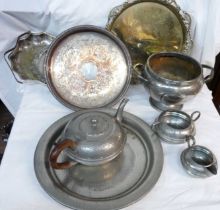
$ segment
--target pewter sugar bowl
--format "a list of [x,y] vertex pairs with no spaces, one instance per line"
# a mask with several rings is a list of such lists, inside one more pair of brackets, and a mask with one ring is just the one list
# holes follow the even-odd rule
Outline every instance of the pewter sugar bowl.
[[195,123],[195,121],[199,119],[200,115],[200,114],[199,110],[194,112],[190,115],[182,111],[176,110],[166,110],[168,111],[163,111],[152,125],[152,129],[156,132],[161,139],[168,143],[175,144],[180,144],[185,143],[187,137],[190,136],[195,136],[196,132]]
[[[212,79],[214,73],[213,68],[205,65],[200,65],[196,60],[189,56],[179,53],[171,52],[169,53],[157,53],[150,56],[147,60],[145,66],[138,64],[134,67],[138,70],[138,68],[143,68],[143,77],[139,76],[144,83],[147,88],[149,88],[150,94],[150,101],[151,105],[157,109],[161,110],[174,109],[181,109],[185,101],[186,101],[194,97],[201,89],[204,83]],[[203,75],[203,68],[209,69],[211,73],[205,77]]]

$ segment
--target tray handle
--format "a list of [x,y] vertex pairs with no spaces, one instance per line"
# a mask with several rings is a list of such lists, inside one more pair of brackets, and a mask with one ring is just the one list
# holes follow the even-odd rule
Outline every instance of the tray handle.
[[23,33],[17,37],[16,45],[12,48],[8,50],[4,53],[4,59],[11,71],[13,76],[18,83],[23,84],[23,82],[19,80],[14,72],[10,62],[9,59],[9,55],[17,46],[18,41],[23,37],[30,34],[32,32],[28,31],[24,33]]

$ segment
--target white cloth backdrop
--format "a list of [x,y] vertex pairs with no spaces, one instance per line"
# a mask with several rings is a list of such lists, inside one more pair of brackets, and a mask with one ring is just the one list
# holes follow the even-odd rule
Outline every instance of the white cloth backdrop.
[[[18,109],[23,93],[24,85],[20,85],[16,83],[8,67],[3,59],[3,53],[8,49],[13,46],[17,36],[22,33],[28,30],[35,31],[45,31],[55,35],[72,26],[83,24],[91,24],[104,27],[107,21],[107,17],[110,9],[120,4],[125,0],[73,0],[67,0],[63,1],[59,0],[21,0],[17,1],[11,0],[0,0],[0,24],[1,28],[0,35],[0,97],[14,116]],[[194,40],[194,47],[192,55],[198,60],[206,64],[214,65],[215,56],[220,50],[220,14],[218,10],[220,4],[218,0],[178,0],[177,2],[181,7],[184,10],[190,13],[194,18],[196,25]],[[28,87],[33,85],[28,84]]]
[[[54,121],[71,112],[57,101],[50,93],[47,87],[41,84],[33,84],[17,85],[4,61],[0,59],[0,96],[13,114],[17,114],[0,168],[0,210],[60,210],[69,209],[52,200],[40,186],[34,174],[33,159],[36,146],[42,134]],[[18,35],[28,30],[37,31],[46,31],[55,35],[69,27],[81,24],[92,24],[100,26],[104,26],[107,20],[107,14],[113,6],[120,4],[123,0],[76,0],[54,1],[39,0],[35,1],[25,0],[16,1],[8,0],[0,0],[0,24],[1,28],[0,35],[0,54],[10,47]],[[138,202],[125,209],[130,210],[184,210],[220,210],[220,174],[206,179],[198,179],[188,176],[181,166],[179,156],[186,145],[180,145],[176,146],[163,143],[164,155],[164,167],[160,179],[150,193]],[[218,12],[218,0],[181,0],[180,4],[182,8],[190,12],[194,17],[197,23],[195,34],[195,46],[193,50],[193,56],[204,63],[213,65],[215,55],[220,47],[220,42],[217,35],[220,29],[219,25],[220,20]],[[196,110],[202,111],[201,118],[196,122],[197,136],[196,134],[197,143],[208,147],[215,153],[218,161],[220,161],[220,119],[211,101],[211,94],[205,85],[202,90],[195,99],[184,105],[184,110],[189,114]],[[140,84],[139,86],[129,88],[127,96],[130,100],[125,110],[134,114],[151,124],[159,113],[150,106],[148,100],[149,95]]]

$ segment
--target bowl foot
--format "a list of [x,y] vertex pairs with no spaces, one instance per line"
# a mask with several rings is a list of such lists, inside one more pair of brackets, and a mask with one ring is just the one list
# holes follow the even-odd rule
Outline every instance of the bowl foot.
[[162,111],[173,109],[174,110],[181,110],[183,106],[183,104],[178,105],[174,104],[165,104],[155,100],[154,99],[150,97],[149,100],[149,101],[151,105],[151,106],[157,110]]

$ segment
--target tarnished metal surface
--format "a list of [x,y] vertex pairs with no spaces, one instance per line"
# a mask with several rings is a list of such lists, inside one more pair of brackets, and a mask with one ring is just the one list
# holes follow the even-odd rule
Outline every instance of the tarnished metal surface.
[[52,45],[47,57],[46,69],[47,73],[48,84],[53,94],[62,102],[67,106],[74,109],[81,108],[93,108],[102,107],[110,104],[113,102],[118,101],[127,89],[130,81],[130,58],[128,53],[122,43],[105,30],[97,27],[87,26],[80,26],[69,30],[60,35],[56,41]]
[[122,5],[115,8],[110,12],[107,27],[107,29],[120,38],[127,46],[131,55],[133,64],[140,63],[144,63],[149,55],[153,53],[165,51],[174,51],[188,53],[191,51],[192,43],[190,32],[190,28],[191,20],[189,15],[181,10],[174,0],[134,0],[127,2]]
[[[78,164],[67,170],[54,170],[49,163],[49,154],[55,143],[59,140],[59,136],[67,122],[71,119],[76,117],[85,112],[90,112],[90,110],[82,110],[84,111],[75,112],[55,122],[44,134],[41,138],[36,149],[34,160],[35,173],[39,182],[45,191],[53,198],[60,203],[74,209],[89,210],[93,209],[98,210],[110,210],[123,208],[139,200],[151,190],[160,176],[163,164],[163,155],[162,146],[156,135],[146,123],[133,115],[125,112],[123,114],[123,127],[127,135],[127,140],[123,152],[115,159],[105,164],[98,166],[87,166]],[[116,115],[114,109],[102,109],[102,111],[112,116]],[[66,156],[62,155],[61,160],[65,161]]]
[[10,62],[9,67],[10,67],[12,71],[16,72],[17,76],[17,77],[15,75],[15,79],[19,82],[22,82],[22,80],[37,80],[41,81],[45,83],[45,77],[43,71],[43,67],[46,50],[48,49],[48,47],[54,38],[54,37],[48,34],[44,33],[35,33],[27,32],[18,37],[16,45],[13,49],[9,50],[10,54],[8,55],[8,59]]
[[[97,111],[83,112],[79,115],[70,120],[63,131],[61,135],[61,141],[54,148],[50,156],[51,156],[50,161],[52,158],[52,168],[55,164],[56,169],[65,169],[71,167],[75,167],[75,162],[90,166],[95,166],[103,164],[109,162],[115,158],[123,151],[126,141],[126,135],[125,131],[122,126],[122,120],[123,110],[128,100],[129,99],[123,99],[120,105],[116,111],[115,109],[115,116],[113,117],[105,112]],[[65,168],[64,168],[62,163],[60,168],[58,163],[57,165],[57,161],[53,165],[54,161],[53,154],[55,154],[55,160],[57,160],[61,151],[65,151],[70,160],[67,167],[65,162]],[[69,140],[73,142],[77,146],[69,147]],[[62,150],[59,148],[64,145]],[[57,156],[57,151],[59,151]]]
[[[205,147],[200,145],[195,145],[195,140],[196,139],[192,138],[193,142],[194,142],[191,146],[189,142],[188,143],[188,148],[184,150],[181,154],[181,162],[186,172],[194,177],[203,178],[209,177],[213,175],[216,175],[218,170],[218,165],[217,160],[215,156],[212,151]],[[188,141],[192,139],[190,139],[186,140]]]
[[[213,69],[212,67],[200,65],[195,59],[185,54],[173,52],[163,52],[159,53],[156,53],[150,56],[147,61],[144,67],[142,65],[145,85],[150,91],[150,101],[151,105],[157,109],[161,110],[176,109],[181,109],[184,103],[197,95],[205,82],[210,80],[213,76]],[[203,72],[203,68],[209,68],[211,74],[204,78]]]
[[191,116],[184,112],[177,110],[169,110],[161,113],[157,119],[155,121],[152,126],[152,129],[157,133],[160,138],[168,143],[174,144],[178,144],[185,143],[186,141],[187,136],[195,136],[196,132],[195,123],[194,123],[200,116],[200,112],[196,111],[191,114]]

